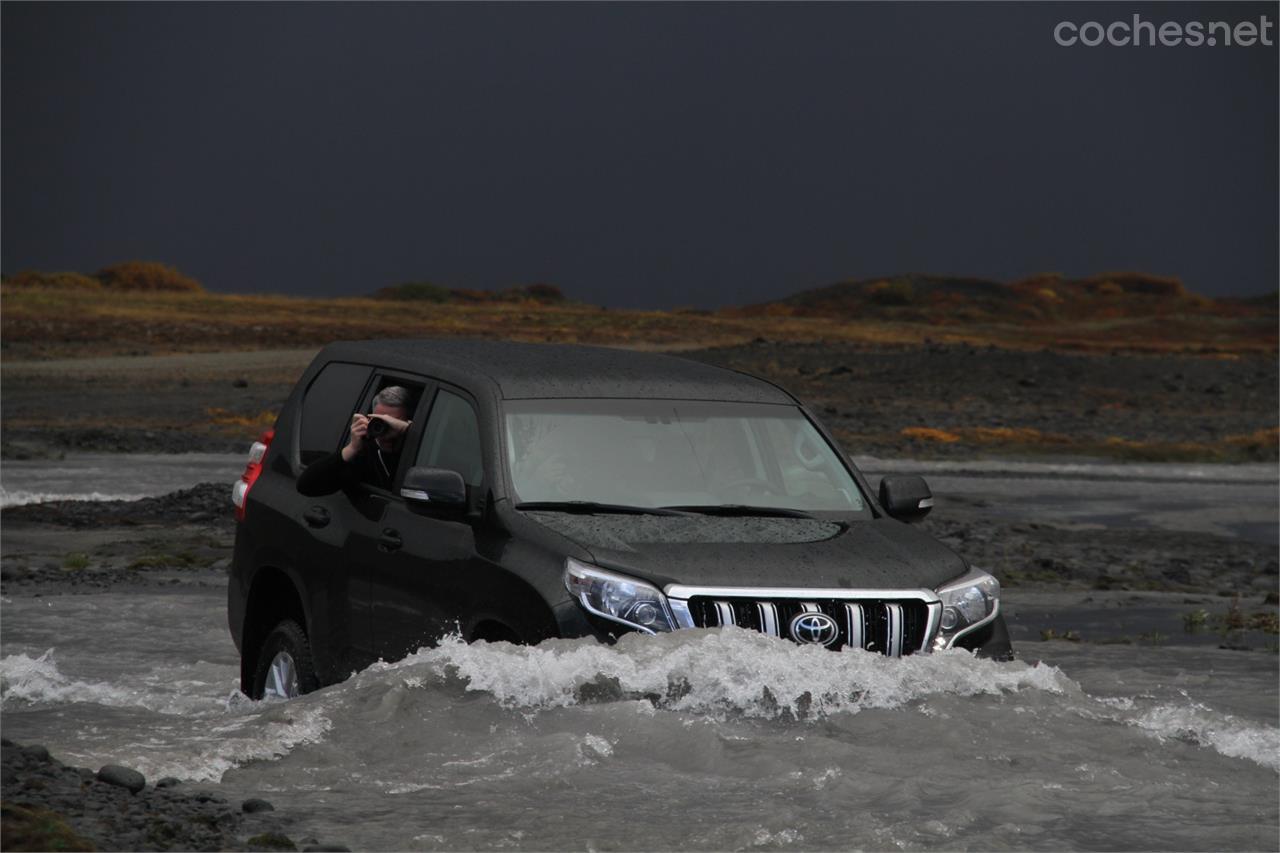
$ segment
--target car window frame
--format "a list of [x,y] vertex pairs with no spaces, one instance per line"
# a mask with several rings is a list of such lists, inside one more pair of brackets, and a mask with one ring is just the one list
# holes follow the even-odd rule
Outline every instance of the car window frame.
[[350,422],[356,413],[367,414],[379,389],[394,384],[421,386],[421,391],[414,411],[410,413],[411,425],[405,436],[401,457],[392,476],[390,490],[364,481],[359,481],[355,486],[364,493],[400,501],[399,488],[410,462],[408,448],[419,440],[420,434],[425,425],[424,404],[433,399],[437,382],[429,377],[404,371],[374,366],[370,377],[356,407],[348,416],[348,424],[343,432],[340,447],[345,446],[350,436]]
[[[309,464],[301,458],[304,451],[302,444],[303,434],[307,421],[307,401],[315,385],[332,365],[338,365],[363,368],[369,371],[356,398],[358,402],[364,400],[377,373],[378,367],[366,363],[335,359],[326,362],[319,368],[307,383],[300,397],[295,411],[296,423],[292,428],[292,440],[289,447],[291,468],[297,472],[303,471],[317,460],[312,460]],[[351,417],[355,412],[349,412],[346,417],[347,425],[343,428],[335,445],[328,449],[327,453],[335,452],[345,445],[349,434]]]
[[478,438],[477,442],[481,456],[481,481],[478,485],[464,484],[468,493],[481,493],[492,485],[489,470],[488,448],[486,446],[484,421],[482,417],[482,410],[476,397],[468,391],[451,383],[432,379],[434,386],[429,395],[430,405],[423,413],[420,428],[413,437],[415,448],[412,457],[415,463],[422,450],[421,443],[425,440],[427,427],[436,402],[441,392],[446,391],[463,400],[471,409],[475,420]]

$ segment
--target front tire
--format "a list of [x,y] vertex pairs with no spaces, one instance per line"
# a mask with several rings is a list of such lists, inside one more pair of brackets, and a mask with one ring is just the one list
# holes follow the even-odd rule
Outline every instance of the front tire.
[[259,652],[253,683],[252,699],[291,699],[318,689],[319,684],[309,643],[305,631],[294,620],[286,619],[277,624],[264,641]]

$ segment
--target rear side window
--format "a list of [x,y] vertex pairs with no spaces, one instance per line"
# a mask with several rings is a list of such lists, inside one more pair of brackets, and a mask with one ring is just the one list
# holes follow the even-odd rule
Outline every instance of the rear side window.
[[337,450],[371,372],[371,367],[335,362],[325,366],[307,390],[302,404],[300,434],[300,455],[302,464],[307,465]]
[[437,395],[430,413],[415,466],[449,469],[459,473],[467,485],[479,487],[483,478],[483,466],[478,422],[473,407],[460,396],[442,389]]

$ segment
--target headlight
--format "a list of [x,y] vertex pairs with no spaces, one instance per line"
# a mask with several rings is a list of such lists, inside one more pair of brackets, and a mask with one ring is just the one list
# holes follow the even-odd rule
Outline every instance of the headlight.
[[934,643],[934,649],[949,649],[957,639],[994,619],[999,609],[1000,586],[996,578],[985,572],[974,569],[965,575],[945,585],[937,590],[943,606],[940,622],[940,631]]
[[566,563],[565,584],[572,597],[591,613],[648,634],[673,631],[675,622],[665,597],[658,589],[644,582],[568,559]]

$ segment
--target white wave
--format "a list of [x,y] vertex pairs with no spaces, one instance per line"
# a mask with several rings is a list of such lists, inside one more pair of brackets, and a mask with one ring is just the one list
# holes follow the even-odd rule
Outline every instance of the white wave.
[[815,646],[805,647],[741,629],[729,628],[706,631],[685,631],[657,637],[624,636],[616,645],[553,640],[530,648],[502,643],[468,645],[455,637],[387,668],[426,664],[440,674],[453,674],[466,681],[468,690],[489,692],[506,708],[534,710],[575,705],[596,699],[650,697],[667,710],[771,718],[786,716],[812,718],[870,708],[893,708],[926,696],[998,694],[1028,689],[1054,693],[1079,692],[1079,687],[1053,666],[992,662],[960,650],[892,659],[868,652],[832,652]]
[[136,708],[164,715],[180,715],[214,711],[226,705],[218,697],[207,693],[211,685],[205,681],[181,678],[182,670],[171,667],[116,684],[73,679],[60,671],[54,658],[54,649],[50,648],[35,659],[25,654],[9,655],[0,660],[0,709],[19,705],[54,705],[81,702],[121,708]]
[[[72,679],[58,669],[52,648],[35,658],[21,653],[0,658],[0,708],[10,709],[32,705],[46,706],[81,702],[163,715],[138,728],[145,741],[121,744],[107,753],[68,753],[69,758],[99,763],[124,763],[151,778],[171,776],[191,781],[219,782],[226,771],[252,761],[279,759],[298,746],[320,741],[332,726],[322,695],[288,703],[257,703],[207,695],[208,683],[173,680],[174,693],[164,693],[154,683],[133,687]],[[152,676],[144,676],[144,681],[156,681]]]
[[78,681],[68,677],[59,670],[53,658],[54,649],[50,648],[37,658],[32,658],[25,654],[9,655],[0,660],[0,708],[11,707],[16,704],[62,704],[76,702],[86,702],[107,705],[148,707],[142,699],[130,691],[106,683]]
[[99,502],[108,501],[130,501],[140,499],[149,495],[138,493],[71,492],[36,492],[24,490],[8,490],[0,485],[0,508],[66,500]]
[[1198,703],[1190,702],[1183,704],[1163,704],[1152,707],[1131,720],[1132,724],[1150,733],[1161,740],[1172,739],[1210,747],[1225,756],[1250,760],[1260,765],[1280,772],[1280,728],[1240,720],[1230,715],[1217,712]]

